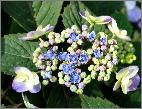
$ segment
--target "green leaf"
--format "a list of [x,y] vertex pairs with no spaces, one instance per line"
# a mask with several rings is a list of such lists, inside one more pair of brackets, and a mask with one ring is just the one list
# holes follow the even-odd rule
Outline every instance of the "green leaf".
[[[132,92],[128,92],[128,94],[118,93],[116,93],[116,97],[115,95],[112,99],[113,102],[118,104],[120,106],[124,108],[140,108],[141,106],[141,89],[140,88],[138,89],[137,90]],[[124,103],[123,101],[128,101]]]
[[116,21],[118,25],[119,28],[125,30],[127,30],[127,34],[131,37],[133,31],[133,27],[132,26],[128,20],[127,15],[126,13],[119,12],[115,12],[115,13],[111,15]]
[[[43,4],[41,5],[36,17],[36,21],[37,25],[42,25],[44,27],[49,24],[53,25],[57,25],[56,24],[60,15],[61,7],[62,9],[63,0],[45,0],[41,3]],[[39,2],[37,7],[37,4],[36,7],[34,3],[33,6],[34,4],[34,10],[39,8],[38,5],[39,7]]]
[[77,95],[68,97],[67,101],[68,99],[68,108],[81,108],[81,100],[79,96],[80,95],[75,94]]
[[77,2],[71,2],[70,5],[69,5],[66,7],[64,9],[63,16],[62,14],[63,19],[63,23],[66,28],[73,26],[71,25],[76,25],[81,29],[82,24],[84,24],[88,22],[84,20],[79,14],[80,11],[84,11],[88,8],[86,7],[85,6],[82,2],[75,1]]
[[13,20],[11,23],[10,29],[9,30],[9,34],[24,33],[27,32],[21,27]]
[[38,45],[38,43],[36,42],[23,41],[18,39],[20,36],[24,36],[26,34],[10,34],[8,35],[4,35],[6,36],[2,37],[2,43],[1,48],[2,46],[1,52],[2,56],[1,63],[2,72],[6,73],[4,74],[13,75],[14,73],[14,67],[19,66],[23,66],[29,68],[30,70],[34,70],[36,69],[35,66],[32,61],[32,54],[34,50],[35,50]]
[[33,17],[33,12],[31,8],[31,2],[21,1],[6,1],[2,2],[2,9],[12,17],[19,25],[27,31],[31,31],[31,30],[35,29],[36,25],[35,21]]
[[36,17],[37,13],[38,13],[40,8],[42,4],[42,1],[38,0],[34,1],[33,0],[32,8],[33,6],[34,13],[34,17]]
[[122,1],[83,1],[83,2],[95,15],[99,16],[106,15],[110,15],[115,12],[118,11],[120,11],[124,6],[124,2]]
[[52,108],[63,108],[67,107],[66,97],[65,93],[66,94],[64,89],[62,85],[56,84],[55,83],[49,95],[47,102],[47,106],[45,107]]
[[106,99],[103,99],[99,97],[93,98],[95,97],[89,97],[85,95],[80,95],[81,101],[82,101],[81,104],[83,108],[114,108],[119,107]]
[[104,96],[102,92],[99,88],[98,85],[98,81],[92,80],[91,83],[87,84],[85,88],[84,89],[84,94],[88,95],[88,96],[101,97],[102,98]]

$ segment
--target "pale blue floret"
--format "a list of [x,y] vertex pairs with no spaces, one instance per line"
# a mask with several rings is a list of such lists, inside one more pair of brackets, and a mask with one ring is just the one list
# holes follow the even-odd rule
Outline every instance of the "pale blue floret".
[[94,55],[97,59],[102,57],[103,55],[103,51],[102,53],[99,49],[95,49],[94,51]]
[[81,81],[81,78],[79,74],[75,71],[74,70],[71,74],[71,80],[70,78],[71,83],[75,83],[73,84],[78,83]]
[[88,38],[90,42],[94,41],[94,40],[96,36],[96,35],[95,31],[93,31],[89,34],[89,38]]
[[107,38],[106,37],[102,37],[100,40],[100,44],[103,45],[107,45]]
[[43,79],[51,79],[52,77],[52,71],[46,71],[44,75],[45,75],[45,78]]
[[70,34],[70,38],[72,42],[75,42],[79,40],[80,38],[81,40],[81,36],[78,34],[74,32]]
[[53,60],[56,56],[56,55],[53,51],[49,50],[51,51],[47,51],[47,52],[43,54],[44,58],[44,59],[48,59]]
[[89,58],[88,54],[84,53],[83,52],[80,56],[79,61],[80,59],[81,64],[86,64],[88,62]]
[[73,72],[74,70],[72,65],[70,64],[64,64],[62,67],[64,74],[69,74]]
[[73,63],[77,63],[79,58],[77,54],[70,54],[68,55],[68,59],[73,65]]
[[65,60],[66,60],[67,54],[67,52],[60,52],[58,56],[58,58],[60,61]]

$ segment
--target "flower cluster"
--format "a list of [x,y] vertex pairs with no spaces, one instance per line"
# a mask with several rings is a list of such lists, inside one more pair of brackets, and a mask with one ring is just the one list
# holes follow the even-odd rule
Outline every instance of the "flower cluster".
[[[43,79],[42,84],[47,86],[51,82],[59,81],[59,84],[63,84],[67,87],[69,87],[71,91],[81,95],[85,86],[90,83],[92,79],[96,79],[99,81],[109,81],[111,73],[116,71],[115,68],[119,61],[119,59],[121,63],[132,63],[136,58],[134,54],[134,48],[132,44],[127,41],[131,41],[130,37],[127,36],[127,30],[120,30],[117,26],[117,24],[115,20],[109,16],[105,16],[95,17],[90,15],[88,11],[86,11],[79,14],[90,23],[90,28],[86,25],[82,25],[82,28],[80,29],[75,25],[62,31],[61,34],[53,32],[54,31],[49,32],[53,27],[49,25],[43,28],[39,26],[36,31],[30,32],[26,35],[28,36],[21,38],[24,40],[30,40],[34,39],[39,38],[40,43],[38,48],[34,51],[33,56],[33,62],[40,71],[40,73]],[[32,92],[39,92],[40,88],[39,79],[36,74],[32,74],[29,70],[23,68],[18,72],[23,72],[18,74],[16,69],[17,76],[13,83],[13,88],[19,92],[23,92],[28,90]],[[109,32],[104,31],[100,30],[95,31],[97,29],[92,26],[96,24],[100,25],[107,24]],[[120,84],[122,77],[117,77],[120,73],[115,76],[119,82],[115,85],[114,91],[116,90]],[[40,35],[44,35],[48,32],[47,38],[42,39]],[[66,41],[67,46],[65,45],[68,48],[65,50],[60,46],[65,44]],[[32,81],[25,77],[32,76]],[[128,83],[123,85],[125,85],[125,89],[129,87]],[[130,81],[132,86],[133,81],[131,81],[132,77],[129,77]],[[125,76],[123,74],[123,83],[125,80]],[[25,89],[17,89],[20,87],[27,88]],[[21,79],[22,74],[24,77],[24,79]],[[126,74],[129,76],[130,71]],[[27,83],[31,85],[27,87]],[[123,92],[127,93],[127,89]],[[137,74],[133,71],[132,71],[135,75]],[[16,84],[20,81],[19,85]],[[121,40],[125,40],[125,43]],[[86,71],[84,68],[85,65]],[[139,84],[137,83],[136,87]],[[35,88],[39,87],[38,89]]]

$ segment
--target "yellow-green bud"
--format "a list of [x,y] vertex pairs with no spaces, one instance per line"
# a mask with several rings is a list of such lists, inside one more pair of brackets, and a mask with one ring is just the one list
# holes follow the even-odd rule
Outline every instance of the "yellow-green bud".
[[44,76],[45,72],[43,71],[41,71],[41,76]]
[[70,52],[74,52],[74,51],[73,47],[68,47],[67,51]]
[[44,43],[44,47],[48,47],[49,45],[48,41],[45,41]]
[[110,74],[106,74],[105,78],[104,76],[104,81],[108,81],[110,78]]
[[93,55],[93,50],[92,49],[88,49],[87,52],[87,54],[91,55],[92,53]]
[[84,72],[83,72],[80,74],[81,78],[85,78],[86,77],[86,73]]
[[53,77],[49,80],[52,82],[56,82],[57,80],[58,79],[54,76],[51,76]]
[[94,65],[90,65],[88,68],[89,71],[92,71],[94,69]]
[[94,57],[93,56],[92,61],[95,62],[93,63],[98,65],[99,64],[99,60]]
[[70,80],[70,76],[69,75],[65,75],[64,78],[64,80],[68,82]]
[[72,92],[76,92],[77,88],[75,85],[72,85],[71,84],[70,89]]
[[87,84],[91,82],[91,76],[89,74],[85,79],[84,77],[83,83]]
[[44,85],[48,85],[49,83],[49,81],[47,80],[43,80],[42,83]]
[[59,78],[59,84],[64,84],[65,82],[63,78]]
[[46,68],[46,71],[50,71],[51,69],[50,65],[49,67],[48,65]]
[[59,78],[62,78],[63,76],[63,72],[59,72],[58,75]]
[[93,71],[91,73],[91,78],[94,79],[95,79],[97,74],[95,73],[97,72]]
[[38,60],[35,65],[37,66],[41,66],[42,65],[42,61],[40,60]]
[[57,66],[53,65],[51,67],[52,71],[55,71],[57,68]]
[[77,43],[78,45],[82,45],[83,41],[82,40],[78,40]]
[[83,92],[83,90],[81,89],[77,89],[76,93],[78,94],[82,94]]
[[34,57],[33,59],[33,63],[36,63],[38,60],[38,58]]

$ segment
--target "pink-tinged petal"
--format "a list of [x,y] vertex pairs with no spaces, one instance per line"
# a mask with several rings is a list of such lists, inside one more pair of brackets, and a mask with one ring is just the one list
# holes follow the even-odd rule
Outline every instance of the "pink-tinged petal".
[[14,80],[12,84],[12,88],[17,92],[23,92],[28,91],[28,87],[27,87],[26,83],[22,82],[18,82]]
[[33,89],[29,90],[31,93],[36,93],[40,91],[41,89],[41,84],[40,83],[36,85],[34,85]]
[[112,20],[113,19],[109,16],[99,16],[101,17],[96,17],[96,23],[99,24],[107,24],[111,22]]
[[25,37],[18,38],[20,39],[23,40],[31,40],[36,39],[45,34],[45,32],[41,31],[32,31],[28,33],[27,34]]
[[137,88],[140,82],[140,78],[138,74],[137,74],[132,78],[131,79],[132,83],[129,87],[129,89],[128,87],[129,91],[135,91]]
[[50,24],[48,25],[44,28],[43,27],[42,31],[46,32],[54,30],[54,26],[51,26]]

